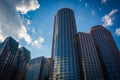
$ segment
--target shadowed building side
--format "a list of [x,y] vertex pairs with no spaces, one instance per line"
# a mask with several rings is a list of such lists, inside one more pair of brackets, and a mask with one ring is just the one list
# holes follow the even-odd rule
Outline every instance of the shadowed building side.
[[[25,78],[25,74],[23,74],[27,72],[26,71],[27,64],[29,61],[30,57],[30,53],[27,49],[23,47],[19,49],[18,46],[20,44],[11,37],[7,37],[4,42],[0,43],[0,80],[24,80]],[[22,70],[24,73],[21,73]]]
[[20,60],[19,71],[18,70],[17,80],[25,80],[26,74],[27,74],[28,62],[29,62],[31,57],[30,56],[30,51],[25,48],[26,47],[22,47],[18,50],[21,50],[17,53],[22,54],[19,56]]
[[3,80],[10,80],[14,79],[14,75],[13,77],[15,70],[14,72],[14,68],[15,64],[14,66],[14,60],[17,53],[18,47],[18,42],[13,39],[14,38],[9,37],[8,36],[2,44],[1,42],[2,47],[1,45],[0,56],[0,79]]
[[92,35],[93,35],[94,40],[95,42],[98,53],[101,63],[102,69],[104,74],[105,80],[120,80],[120,56],[118,48],[116,44],[110,31],[109,31],[105,28],[102,26],[99,25],[97,26],[92,27],[89,33]]
[[81,55],[82,59],[82,66],[83,64],[82,68],[83,66],[84,76],[85,80],[104,80],[104,78],[101,67],[100,62],[98,57],[96,48],[94,40],[92,36],[93,35],[91,35],[87,33],[79,32],[77,35],[77,39],[79,44],[78,45],[78,50],[79,48],[78,54]]

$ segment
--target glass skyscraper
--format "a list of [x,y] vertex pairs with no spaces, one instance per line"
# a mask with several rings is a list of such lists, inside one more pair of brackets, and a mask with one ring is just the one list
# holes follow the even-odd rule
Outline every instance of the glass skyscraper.
[[112,36],[111,32],[107,30],[107,29],[102,26],[98,26],[100,25],[96,26],[95,26],[91,28],[90,33],[91,34],[92,34],[96,44],[97,52],[98,50],[99,59],[100,59],[103,72],[105,79],[106,80],[120,80],[120,54],[117,46]]
[[53,80],[80,80],[80,76],[81,77],[79,73],[80,73],[79,66],[79,62],[77,54],[76,37],[77,32],[76,30],[76,26],[74,14],[73,10],[72,10],[68,8],[63,8],[59,10],[55,16],[54,23],[54,31],[53,36],[52,53],[52,57],[54,60],[54,65],[53,76]]
[[1,45],[0,56],[0,80],[13,80],[14,79],[14,75],[13,77],[15,71],[14,70],[15,64],[14,66],[14,61],[18,48],[18,42],[16,42],[13,38],[9,37],[7,37],[4,42],[0,44]]
[[29,51],[25,48],[23,47],[19,49],[18,46],[20,44],[11,37],[7,37],[4,42],[0,43],[0,80],[24,80],[25,75],[27,67],[27,65],[30,59],[30,51]]
[[26,47],[23,47],[19,48],[19,49],[21,53],[21,56],[19,68],[17,80],[24,80],[25,79],[28,66],[28,62],[29,62],[31,57],[30,56],[30,51],[25,48]]

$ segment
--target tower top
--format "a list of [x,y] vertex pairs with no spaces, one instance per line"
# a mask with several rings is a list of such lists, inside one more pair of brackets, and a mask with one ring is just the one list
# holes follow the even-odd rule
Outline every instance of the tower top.
[[101,25],[96,25],[92,27],[89,31],[90,32],[94,30],[99,30],[97,29],[102,30],[107,30],[109,33],[108,29]]
[[58,10],[57,13],[61,12],[62,11],[66,11],[64,10],[69,11],[75,12],[70,8],[62,8]]

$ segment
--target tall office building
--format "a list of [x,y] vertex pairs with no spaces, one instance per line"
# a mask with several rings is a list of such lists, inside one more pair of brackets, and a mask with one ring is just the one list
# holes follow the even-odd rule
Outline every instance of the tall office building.
[[18,49],[14,62],[14,69],[15,71],[13,76],[14,76],[13,80],[18,80],[18,76],[20,76],[20,72],[18,72],[22,69],[20,69],[21,63],[22,59],[21,61],[22,57],[22,53],[21,50]]
[[[30,56],[30,53],[27,49],[23,48],[19,49],[18,46],[20,44],[11,37],[7,37],[4,42],[0,43],[0,80],[20,80],[24,80],[24,78],[20,79],[20,78],[18,79],[18,76],[22,75],[18,73],[21,73],[18,71],[21,71],[20,66],[24,66],[22,67],[26,68],[27,62],[27,57],[28,59],[27,55]],[[25,73],[25,68],[24,71]],[[30,57],[29,58],[30,60]]]
[[27,72],[26,74],[28,66],[28,64],[30,60],[31,56],[30,58],[30,51],[25,48],[26,47],[22,47],[18,49],[20,50],[19,51],[18,54],[19,52],[17,60],[18,59],[20,59],[19,65],[20,63],[19,68],[17,78],[17,80],[25,80]]
[[97,50],[96,49],[94,40],[91,34],[80,32],[77,34],[78,48],[79,48],[78,51],[79,49],[78,53],[81,57],[82,58],[82,62],[83,66],[81,67],[83,67],[84,75],[85,80],[104,80],[104,76],[103,75],[102,70],[99,59],[97,54]]
[[91,34],[93,35],[94,40],[96,44],[96,49],[97,47],[99,57],[101,62],[102,69],[104,74],[105,80],[120,80],[120,56],[118,48],[112,36],[111,32],[107,30],[107,29],[102,26],[98,26],[100,25],[96,26],[95,26],[91,28],[90,33]]
[[13,76],[12,76],[14,72],[14,60],[17,52],[18,46],[18,42],[16,42],[13,38],[9,37],[8,38],[7,37],[3,43],[1,43],[2,47],[1,45],[0,56],[0,79],[3,80],[13,80]]
[[75,21],[74,14],[73,10],[72,10],[68,8],[62,8],[64,9],[60,9],[55,16],[54,25],[53,41],[52,48],[52,57],[54,60],[54,65],[53,76],[53,80],[80,80],[81,77],[79,73],[80,73],[79,66],[79,62],[77,54],[76,37],[76,33],[77,33],[76,29],[76,25]]
[[[0,43],[0,52],[3,48],[4,43]],[[1,56],[1,51],[0,54]]]

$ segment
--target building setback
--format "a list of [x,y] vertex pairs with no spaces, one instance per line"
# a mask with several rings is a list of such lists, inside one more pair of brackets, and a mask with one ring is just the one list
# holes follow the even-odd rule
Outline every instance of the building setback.
[[120,80],[120,54],[117,46],[112,36],[111,32],[107,30],[107,29],[102,26],[99,25],[97,26],[92,27],[89,33],[92,35],[93,35],[94,40],[96,44],[96,46],[98,53],[100,59],[103,72],[105,79],[106,80]]
[[84,76],[85,80],[104,80],[104,78],[101,67],[97,52],[95,45],[94,39],[93,39],[92,35],[91,35],[87,33],[79,32],[77,35],[78,45],[79,43],[78,47],[79,49],[78,48],[79,52],[78,50],[79,53],[78,54],[82,56],[82,66],[83,64],[82,68],[83,66]]
[[79,62],[77,54],[76,36],[77,32],[76,29],[76,25],[75,21],[74,14],[73,10],[72,10],[68,8],[62,8],[64,9],[60,9],[55,16],[54,25],[53,41],[52,48],[52,57],[54,60],[54,65],[53,76],[53,80],[80,80],[81,77],[79,67]]

